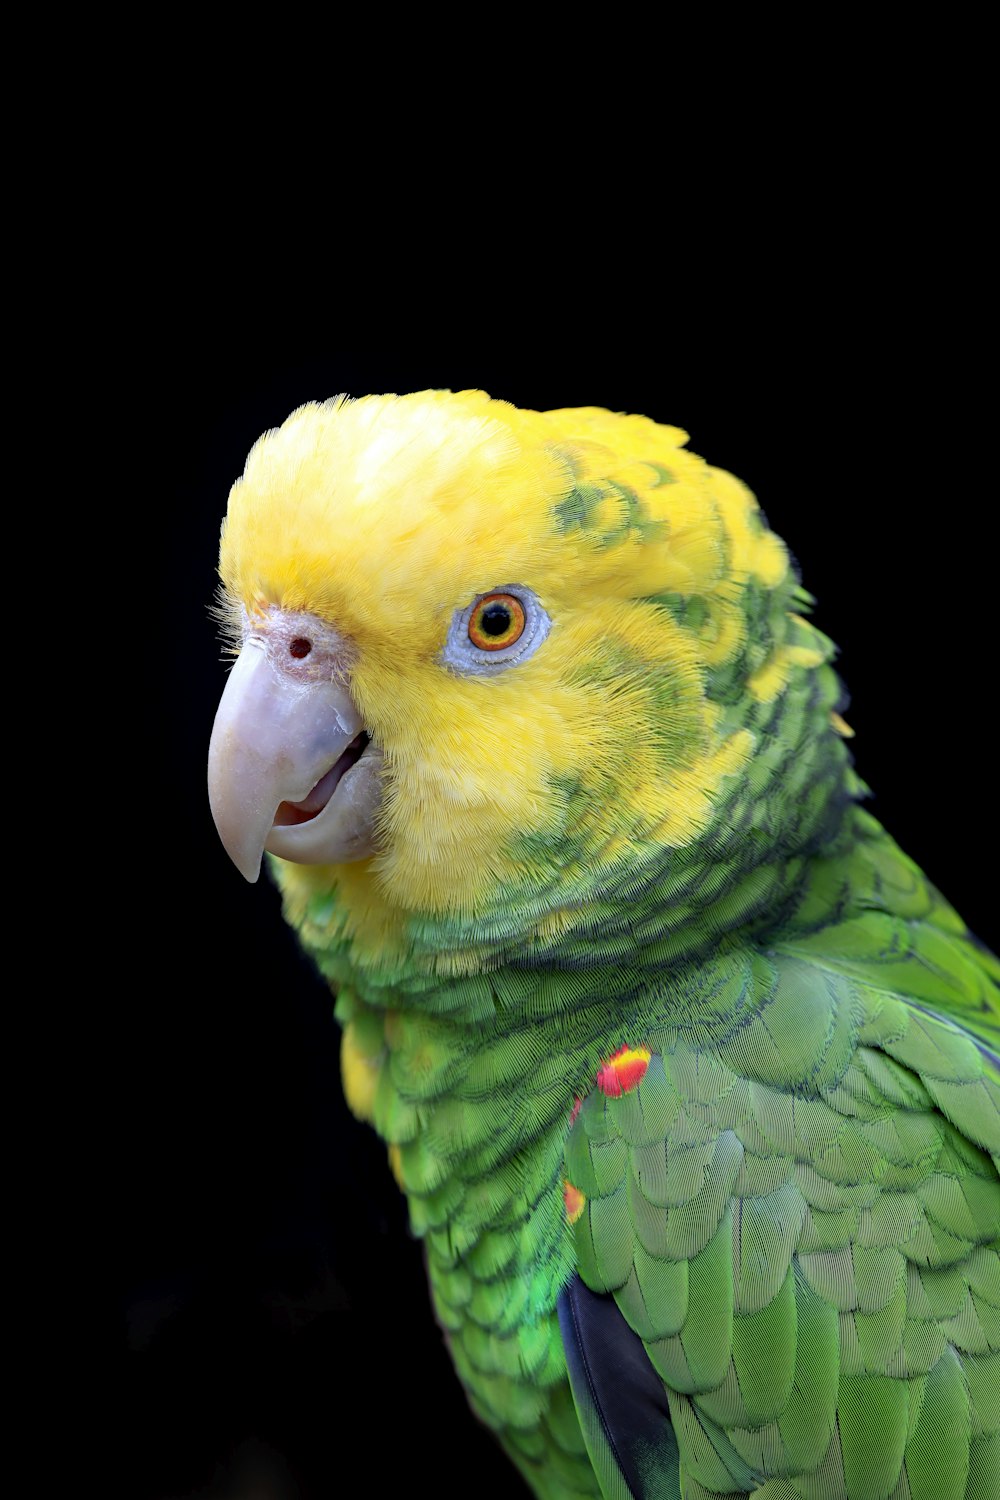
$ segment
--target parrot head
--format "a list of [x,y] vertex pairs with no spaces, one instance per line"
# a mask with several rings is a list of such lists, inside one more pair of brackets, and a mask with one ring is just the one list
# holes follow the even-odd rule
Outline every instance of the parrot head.
[[220,704],[210,749],[209,796],[222,841],[244,876],[256,880],[264,850],[275,856],[285,889],[335,889],[359,921],[377,907],[384,924],[442,920],[490,932],[554,933],[625,872],[706,837],[726,790],[750,773],[773,706],[793,676],[825,661],[830,644],[788,606],[804,600],[782,543],[766,526],[748,489],[686,450],[683,431],[593,408],[535,413],[471,392],[432,392],[307,404],[257,442],[231,494],[221,542],[222,609],[238,655]]

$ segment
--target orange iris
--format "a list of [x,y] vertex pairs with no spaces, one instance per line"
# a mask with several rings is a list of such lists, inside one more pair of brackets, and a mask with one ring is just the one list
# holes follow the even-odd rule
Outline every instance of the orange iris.
[[509,593],[492,593],[484,596],[475,606],[469,619],[468,634],[474,645],[482,649],[493,651],[509,646],[519,639],[525,627],[525,612],[521,601]]

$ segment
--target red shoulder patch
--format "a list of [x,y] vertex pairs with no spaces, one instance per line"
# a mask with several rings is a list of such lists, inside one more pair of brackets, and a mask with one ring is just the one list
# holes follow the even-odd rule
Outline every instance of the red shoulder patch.
[[597,1075],[597,1086],[607,1097],[618,1097],[638,1086],[645,1074],[652,1054],[645,1046],[632,1047],[623,1046],[601,1068]]
[[567,1180],[564,1180],[564,1201],[567,1220],[571,1226],[581,1217],[586,1203],[585,1195]]

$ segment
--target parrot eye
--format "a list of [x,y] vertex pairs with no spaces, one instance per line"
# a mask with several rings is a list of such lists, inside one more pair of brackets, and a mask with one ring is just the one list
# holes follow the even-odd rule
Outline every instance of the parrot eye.
[[550,617],[532,591],[519,585],[510,585],[491,590],[476,597],[469,606],[455,612],[441,658],[445,664],[465,674],[488,672],[523,660],[534,652],[547,636],[551,625]]
[[299,659],[306,657],[312,651],[312,643],[308,638],[302,637],[295,637],[289,645],[289,654],[293,657]]
[[523,633],[526,619],[524,607],[514,594],[497,593],[484,596],[473,606],[468,626],[468,636],[474,645],[484,650],[495,651],[514,644]]

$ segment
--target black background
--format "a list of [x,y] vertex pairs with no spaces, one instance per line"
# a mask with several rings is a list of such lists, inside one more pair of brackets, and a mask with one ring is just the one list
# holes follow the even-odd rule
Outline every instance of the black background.
[[226,494],[255,438],[305,400],[375,391],[477,386],[527,407],[602,404],[685,426],[695,451],[744,478],[800,562],[819,625],[839,643],[858,768],[876,793],[871,807],[986,941],[996,941],[991,882],[982,872],[991,852],[995,529],[977,380],[969,365],[976,329],[943,286],[918,309],[880,276],[834,292],[801,277],[779,296],[748,285],[721,307],[714,294],[678,286],[629,299],[619,270],[617,285],[574,296],[536,286],[532,311],[515,323],[475,302],[451,307],[449,328],[425,302],[414,317],[351,303],[350,285],[318,288],[312,315],[253,298],[223,325],[204,294],[196,313],[173,306],[150,322],[119,371],[129,399],[131,445],[114,524],[141,555],[141,660],[126,692],[126,722],[149,713],[138,751],[143,796],[122,812],[97,881],[109,942],[100,953],[109,1020],[104,1092],[111,1129],[101,1174],[112,1190],[98,1222],[113,1287],[116,1449],[123,1446],[134,1500],[312,1500],[346,1489],[345,1472],[358,1462],[378,1475],[372,1494],[404,1493],[429,1479],[440,1496],[517,1494],[516,1475],[468,1413],[429,1309],[421,1261],[378,1139],[348,1116],[339,1091],[338,1042],[329,995],[298,952],[267,881],[249,888],[221,852],[208,814],[204,769],[212,718],[225,675],[208,610]]

